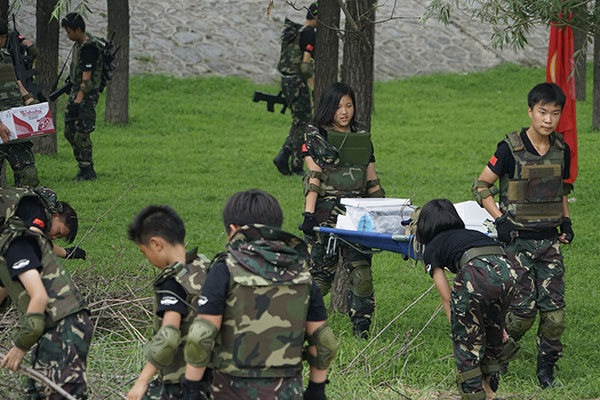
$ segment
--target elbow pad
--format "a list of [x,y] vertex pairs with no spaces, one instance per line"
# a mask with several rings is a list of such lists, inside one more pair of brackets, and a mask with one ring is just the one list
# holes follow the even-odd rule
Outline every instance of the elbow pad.
[[[499,193],[499,191],[497,187],[493,185],[488,182],[476,179],[475,179],[471,189],[474,198],[480,207],[484,207],[483,206],[482,200],[488,197],[492,196],[492,197]],[[484,190],[479,191],[478,188],[484,188]]]
[[[383,188],[380,183],[380,179],[376,179],[374,180],[368,180],[366,183],[367,193],[367,197],[372,198],[385,198],[385,192]],[[373,192],[368,192],[368,190],[379,185],[379,187],[381,187]]]
[[309,365],[322,370],[326,370],[329,366],[337,353],[338,345],[336,338],[330,326],[326,323],[314,331],[312,335],[307,335],[309,345],[315,345],[317,350],[317,355],[316,357],[307,352],[307,361]]
[[36,344],[43,333],[45,329],[45,317],[43,313],[27,313],[20,316],[16,327],[12,334],[13,341],[16,347],[24,351],[27,351]]
[[83,80],[79,88],[79,90],[81,90],[83,92],[84,96],[87,96],[93,89],[92,81],[90,80]]
[[159,368],[164,368],[168,366],[172,363],[181,339],[181,334],[179,329],[171,325],[163,325],[150,342],[144,347],[143,352],[148,361]]
[[308,79],[312,77],[313,75],[313,66],[312,62],[308,61],[310,62],[302,62],[300,66],[301,74],[301,75],[304,79]]
[[218,332],[217,328],[210,322],[202,318],[196,318],[192,324],[189,330],[186,343],[184,350],[185,361],[189,364],[195,367],[203,367],[209,365],[212,346]]

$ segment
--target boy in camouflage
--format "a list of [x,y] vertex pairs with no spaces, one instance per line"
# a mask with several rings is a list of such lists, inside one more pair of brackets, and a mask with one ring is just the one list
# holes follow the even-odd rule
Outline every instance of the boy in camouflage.
[[[307,254],[306,245],[300,238],[280,230],[283,219],[281,208],[274,197],[258,189],[234,194],[228,201],[223,212],[223,219],[228,238],[227,251],[217,256],[206,279],[199,303],[198,314],[190,330],[185,350],[187,364],[186,377],[190,389],[184,398],[190,400],[201,399],[198,382],[208,365],[213,367],[213,379],[210,389],[213,399],[324,399],[327,370],[337,351],[336,339],[326,320],[326,313],[321,294],[304,265]],[[303,397],[302,389],[302,367],[303,355],[310,365],[310,380]],[[303,352],[303,346],[306,339],[309,344],[308,350]]]
[[[502,348],[504,318],[514,293],[516,275],[500,243],[480,232],[465,229],[465,225],[451,202],[447,199],[436,199],[424,204],[418,217],[416,236],[417,241],[425,246],[423,261],[426,266],[426,271],[432,276],[451,326],[455,361],[458,372],[457,378],[458,390],[462,400],[477,400],[494,399],[498,385],[500,364],[499,359]],[[455,274],[454,287],[450,289],[444,268]]]
[[[566,100],[563,91],[554,83],[542,83],[534,87],[528,94],[528,113],[531,120],[530,126],[518,132],[511,132],[499,143],[496,151],[472,187],[474,198],[494,217],[499,239],[505,243],[508,251],[516,257],[519,295],[512,304],[506,319],[506,330],[509,336],[503,351],[503,361],[507,363],[516,357],[520,347],[518,341],[534,323],[538,309],[540,313],[540,322],[537,334],[538,351],[537,376],[542,388],[554,387],[559,384],[554,382],[553,370],[557,361],[562,355],[561,337],[564,330],[564,264],[559,245],[571,243],[574,237],[567,202],[568,186],[562,182],[570,176],[570,151],[562,136],[555,132]],[[500,192],[500,208],[495,204],[493,196]],[[493,184],[499,179],[500,183],[499,191]]]
[[[185,228],[183,221],[170,206],[148,206],[141,211],[130,224],[128,232],[129,239],[134,241],[148,260],[162,272],[152,281],[155,292],[154,311],[154,336],[144,349],[144,353],[148,361],[127,396],[127,400],[172,400],[181,399],[183,395],[183,381],[185,370],[185,363],[183,349],[188,330],[195,316],[195,305],[198,299],[210,262],[206,257],[193,251],[187,254],[184,246]],[[158,372],[158,377],[151,382],[152,377]]]
[[[63,237],[73,242],[78,226],[77,214],[66,202],[52,201],[30,189],[7,188],[0,191],[0,210],[2,230],[0,237],[0,277],[2,284],[0,291],[0,301],[9,295],[19,314],[19,321],[12,334],[14,345],[0,363],[0,367],[17,370],[26,352],[33,347],[31,366],[78,399],[87,399],[86,359],[92,336],[93,328],[85,302],[53,250],[52,240]],[[29,399],[45,399],[58,400],[64,397],[33,380],[28,378],[27,393]]]

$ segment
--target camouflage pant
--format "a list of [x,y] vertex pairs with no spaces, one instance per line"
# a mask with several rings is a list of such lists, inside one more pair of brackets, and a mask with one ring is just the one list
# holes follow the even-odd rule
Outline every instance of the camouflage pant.
[[159,379],[155,379],[150,382],[146,393],[141,400],[178,400],[183,398],[183,389],[180,384],[172,383],[164,383]]
[[513,340],[518,341],[533,324],[538,310],[540,311],[540,322],[537,335],[538,349],[540,355],[550,357],[554,362],[561,356],[563,346],[560,339],[564,326],[564,309],[565,305],[564,296],[565,291],[564,274],[565,269],[558,240],[528,240],[516,238],[508,245],[507,250],[515,256],[517,262],[515,269],[518,275],[517,287],[519,295],[511,305],[507,318],[507,331]]
[[[334,254],[327,254],[327,246],[329,235],[319,234],[308,240],[310,271],[312,276],[324,296],[328,293],[334,280],[340,255],[343,261],[343,265],[349,276],[348,304],[349,308],[348,312],[353,326],[357,328],[364,328],[370,325],[372,314],[375,308],[375,304],[371,266],[372,255],[361,251],[369,250],[360,246],[353,247],[338,241],[338,247]],[[337,220],[337,216],[345,214],[345,210],[336,199],[326,198],[318,198],[315,208],[315,217],[321,226],[334,227]]]
[[293,75],[282,76],[281,85],[284,97],[288,100],[288,106],[292,114],[292,125],[283,146],[289,150],[292,155],[291,164],[292,169],[298,169],[302,167],[303,161],[300,154],[306,127],[312,118],[312,110],[310,94],[310,89],[307,83],[301,76]]
[[13,170],[15,187],[35,187],[39,186],[38,174],[35,164],[35,159],[32,150],[33,143],[29,141],[10,144],[0,144],[0,165],[2,165],[6,159]]
[[[32,352],[32,367],[47,377],[77,399],[87,399],[87,391],[86,361],[93,331],[93,325],[86,311],[82,311],[75,314],[69,315],[59,322],[58,326],[45,332]],[[46,388],[46,386],[28,378],[27,385],[27,398],[38,400],[55,400],[64,399],[61,395]]]
[[213,371],[213,380],[211,386],[211,392],[213,400],[240,400],[244,399],[253,400],[301,400],[303,396],[302,376],[290,378],[241,378],[221,373],[217,371]]
[[[482,373],[493,384],[497,384],[498,372],[488,367],[499,366],[499,356],[502,350],[502,337],[505,316],[516,289],[515,282],[517,277],[506,257],[493,255],[486,255],[472,260],[460,269],[455,278],[451,294],[451,321],[454,355],[457,368],[459,373],[464,373],[478,367],[482,368]],[[465,393],[473,393],[483,391],[482,376],[480,375],[466,380],[460,389]]]
[[[73,120],[65,115],[65,128],[64,135],[71,145],[73,149],[74,156],[78,163],[79,167],[84,167],[93,165],[92,154],[92,142],[89,134],[94,131],[96,116],[95,109],[99,96],[98,92],[93,92],[83,98],[79,112],[79,116]],[[73,102],[74,98],[72,94],[69,100],[69,104]]]

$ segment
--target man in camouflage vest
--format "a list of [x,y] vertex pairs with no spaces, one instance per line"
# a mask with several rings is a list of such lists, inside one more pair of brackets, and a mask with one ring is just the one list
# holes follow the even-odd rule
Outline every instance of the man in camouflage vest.
[[[185,228],[183,221],[170,206],[148,206],[139,213],[130,224],[128,232],[129,239],[134,241],[149,261],[162,272],[152,281],[155,292],[154,311],[154,336],[144,349],[144,354],[148,361],[128,395],[127,400],[177,400],[183,397],[183,382],[186,364],[184,359],[183,350],[189,328],[195,317],[195,312],[202,286],[207,274],[210,262],[203,254],[197,254],[196,249],[187,254],[184,246]],[[158,377],[151,382],[152,377],[158,372]],[[205,382],[210,378],[205,375]]]
[[[33,143],[29,140],[13,143],[10,142],[10,132],[7,127],[0,122],[0,137],[3,143],[0,146],[0,166],[4,166],[4,161],[7,160],[11,166],[14,176],[14,185],[17,187],[35,187],[39,185],[37,170],[35,164],[35,159],[32,150]],[[7,47],[8,26],[6,21],[0,19],[0,111],[4,111],[14,107],[18,107],[31,104],[34,100],[33,96],[29,93],[17,79],[13,62]]]
[[[87,399],[86,359],[92,336],[93,328],[85,302],[53,250],[52,240],[63,237],[72,242],[76,235],[78,224],[77,215],[68,203],[58,201],[54,202],[37,189],[6,188],[0,191],[0,222],[2,229],[0,236],[0,301],[7,301],[6,296],[14,303],[19,315],[19,321],[13,330],[12,337],[14,345],[0,363],[0,367],[17,370],[26,352],[33,348],[31,366],[77,399]],[[30,378],[27,384],[27,398],[59,400],[64,397]]]
[[[228,201],[223,212],[223,219],[228,237],[227,251],[216,257],[205,282],[199,302],[198,315],[190,330],[184,352],[187,361],[186,378],[189,387],[185,399],[192,400],[201,398],[199,381],[208,365],[213,368],[213,379],[210,389],[213,399],[303,399],[302,364],[303,356],[310,365],[310,380],[304,395],[305,399],[325,399],[325,386],[327,370],[337,351],[337,342],[332,330],[327,324],[325,307],[319,290],[304,265],[307,254],[306,245],[300,238],[280,230],[283,218],[279,204],[270,194],[257,190],[235,193]],[[308,349],[302,349],[306,339],[309,345]]]
[[288,19],[285,19],[284,28],[281,35],[282,42],[280,59],[277,67],[282,76],[281,85],[283,94],[287,101],[293,119],[291,128],[280,151],[273,161],[279,172],[285,175],[292,173],[303,175],[301,148],[305,130],[312,117],[312,108],[310,91],[314,88],[313,67],[312,57],[314,52],[316,35],[315,30],[317,23],[316,17],[317,13],[317,2],[311,4],[308,10],[304,24],[300,25]]
[[65,30],[69,39],[74,41],[69,76],[72,87],[67,106],[65,117],[65,136],[73,148],[74,155],[79,167],[79,173],[73,178],[78,181],[95,180],[96,174],[92,157],[92,142],[89,134],[94,131],[96,118],[95,107],[99,98],[99,91],[102,75],[102,57],[99,39],[85,31],[85,23],[81,15],[76,13],[69,13],[61,20],[61,25]]
[[[507,315],[506,328],[509,338],[504,346],[502,358],[505,363],[515,358],[519,350],[518,342],[535,321],[538,309],[541,315],[537,336],[538,349],[537,376],[542,388],[560,386],[554,379],[553,370],[562,353],[561,337],[564,330],[565,285],[563,257],[560,250],[560,244],[570,244],[574,237],[567,202],[568,186],[562,182],[569,178],[570,164],[570,149],[561,136],[555,132],[566,98],[561,89],[553,83],[543,83],[534,87],[528,94],[528,111],[531,122],[530,127],[509,134],[499,143],[496,151],[472,187],[474,198],[494,217],[499,240],[506,243],[507,250],[515,256],[517,263],[514,267],[518,274],[518,294]],[[500,192],[500,209],[496,206],[493,196]],[[500,183],[499,191],[493,184],[499,179]]]

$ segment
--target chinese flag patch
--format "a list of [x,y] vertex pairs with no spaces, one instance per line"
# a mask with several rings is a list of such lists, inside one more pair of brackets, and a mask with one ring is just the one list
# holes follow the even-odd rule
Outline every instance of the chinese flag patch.
[[45,223],[40,219],[39,218],[35,218],[33,221],[33,224],[38,226],[39,228],[43,228],[45,227]]
[[314,50],[314,46],[310,44],[309,43],[306,47],[306,51],[312,52]]
[[489,161],[489,163],[493,166],[495,166],[497,161],[497,159],[495,155],[493,155]]
[[305,143],[304,145],[303,143],[301,151],[303,152],[307,152],[307,148]]

